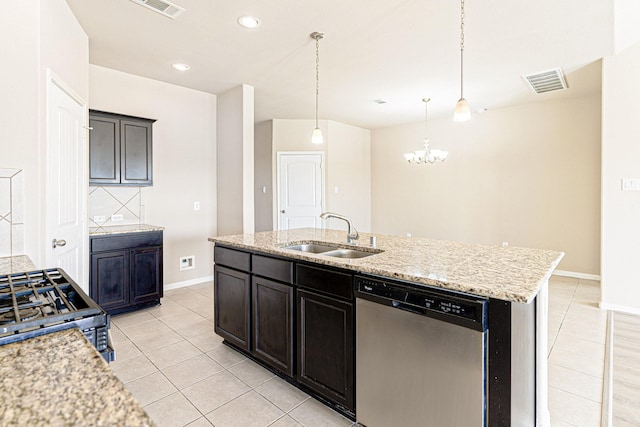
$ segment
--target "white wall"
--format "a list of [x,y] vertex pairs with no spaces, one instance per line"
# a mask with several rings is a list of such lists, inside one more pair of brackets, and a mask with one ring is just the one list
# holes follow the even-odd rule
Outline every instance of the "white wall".
[[637,77],[640,66],[640,44],[637,44],[617,55],[603,59],[602,123],[602,307],[610,309],[618,309],[640,314],[640,191],[622,191],[621,182],[623,178],[640,178],[640,108],[637,101],[640,97],[640,82]]
[[0,15],[0,35],[3,66],[0,72],[0,91],[2,98],[0,105],[0,127],[2,134],[0,141],[0,167],[23,169],[25,183],[25,251],[38,267],[43,267],[46,245],[44,241],[45,209],[45,184],[44,180],[46,163],[46,69],[51,68],[73,91],[86,100],[88,96],[88,38],[64,0],[34,0],[13,2],[5,7]]
[[600,272],[599,256],[600,154],[600,97],[596,95],[582,98],[534,103],[475,114],[470,122],[456,123],[448,118],[429,120],[429,135],[432,148],[449,150],[449,157],[444,163],[425,165],[408,164],[401,154],[421,148],[424,135],[424,122],[372,131],[372,200],[373,232],[415,236],[489,244],[507,242],[511,245],[565,251],[566,255],[559,268],[563,270],[596,275]]
[[[166,286],[207,279],[212,275],[212,248],[207,238],[216,234],[216,96],[210,94],[93,65],[90,68],[90,108],[104,111],[154,119],[158,120],[153,125],[153,186],[141,189],[144,208],[144,222],[164,227],[164,282]],[[179,257],[195,255],[196,269],[179,272]],[[200,211],[194,211],[194,201],[200,201]]]
[[[350,217],[358,231],[369,231],[371,226],[371,163],[370,134],[369,130],[332,121],[322,120],[318,122],[324,137],[324,143],[320,145],[311,144],[311,134],[315,126],[315,120],[290,119],[278,119],[272,121],[272,156],[271,161],[273,194],[271,209],[277,205],[277,184],[276,180],[277,152],[286,151],[305,151],[324,152],[327,165],[325,171],[324,210],[336,212]],[[330,228],[347,230],[343,221],[331,220],[326,226]],[[338,186],[338,193],[334,191]]]
[[217,228],[220,235],[247,233],[252,233],[255,227],[254,216],[254,114],[253,86],[241,85],[218,96],[217,157],[217,175],[218,179],[217,196],[220,202],[218,206],[218,219]]

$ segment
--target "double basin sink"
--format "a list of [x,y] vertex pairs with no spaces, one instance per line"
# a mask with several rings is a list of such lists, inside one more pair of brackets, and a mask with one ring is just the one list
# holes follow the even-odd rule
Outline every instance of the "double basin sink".
[[315,243],[290,243],[282,248],[297,251],[322,255],[336,258],[355,259],[367,257],[383,252],[382,250],[367,248],[366,250],[347,248],[327,242]]

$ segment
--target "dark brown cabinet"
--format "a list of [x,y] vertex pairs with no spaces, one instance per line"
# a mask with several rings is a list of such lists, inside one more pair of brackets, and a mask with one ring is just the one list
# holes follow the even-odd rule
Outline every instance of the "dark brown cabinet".
[[278,369],[289,376],[293,376],[293,325],[294,313],[293,309],[294,299],[293,286],[254,276],[252,280],[252,310],[253,320],[251,352],[257,357],[272,366]]
[[163,282],[162,231],[94,236],[90,238],[91,251],[90,256],[90,296],[106,311],[110,314],[116,314],[134,310],[152,305],[158,304],[163,294]]
[[297,269],[297,329],[297,381],[306,386],[325,398],[343,407],[349,412],[353,412],[355,408],[355,323],[352,284],[352,275],[340,272],[298,264]]
[[242,350],[249,351],[250,339],[250,289],[251,281],[249,273],[238,271],[216,264],[214,268],[214,324],[215,332],[229,342]]
[[89,117],[90,129],[89,154],[90,158],[89,181],[91,185],[117,185],[148,186],[152,185],[152,128],[153,120],[91,110]]

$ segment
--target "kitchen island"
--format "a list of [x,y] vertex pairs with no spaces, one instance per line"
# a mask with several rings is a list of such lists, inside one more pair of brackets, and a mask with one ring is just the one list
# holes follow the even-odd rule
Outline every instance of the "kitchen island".
[[107,425],[154,426],[152,420],[115,375],[101,356],[78,329],[69,329],[1,346],[0,351],[0,425],[27,425],[31,426],[46,425]]
[[[488,425],[548,425],[546,347],[548,279],[563,256],[562,252],[534,249],[485,245],[384,235],[376,235],[375,246],[369,245],[371,235],[362,233],[356,245],[347,242],[345,231],[321,229],[296,229],[210,238],[215,243],[216,283],[216,299],[232,296],[240,286],[244,289],[241,302],[233,309],[240,313],[244,307],[248,313],[241,323],[216,325],[216,330],[227,342],[260,359],[270,361],[262,354],[274,346],[264,344],[267,336],[257,325],[269,317],[264,314],[266,302],[283,301],[277,305],[282,314],[282,330],[298,329],[297,342],[287,344],[287,352],[276,353],[278,363],[288,369],[295,381],[305,387],[305,343],[299,344],[311,336],[304,321],[305,307],[328,307],[333,300],[335,311],[348,314],[356,311],[353,294],[344,293],[337,298],[327,299],[326,286],[341,282],[339,293],[345,289],[345,284],[370,279],[387,281],[427,292],[429,289],[475,296],[485,301],[487,309],[486,358],[486,399]],[[345,413],[357,420],[357,409],[347,397],[323,392],[333,380],[329,377],[321,387],[311,387]],[[305,250],[323,246],[341,249],[337,252],[323,249],[324,253],[313,253]],[[292,305],[297,307],[297,329],[289,322]],[[285,357],[297,351],[297,366],[286,365]],[[347,328],[339,337],[346,342],[351,336]],[[314,280],[324,283],[326,289],[314,288]],[[349,388],[350,381],[345,381],[336,388]],[[348,366],[355,366],[354,359],[345,359]],[[358,256],[342,258],[341,252]],[[271,297],[260,299],[261,292]],[[215,321],[227,322],[229,316]],[[283,368],[272,363],[278,371]]]

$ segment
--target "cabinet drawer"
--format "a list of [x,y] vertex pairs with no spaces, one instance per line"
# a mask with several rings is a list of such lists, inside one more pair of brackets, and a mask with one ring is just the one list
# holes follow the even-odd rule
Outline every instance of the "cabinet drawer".
[[325,292],[337,296],[351,300],[353,297],[353,275],[340,272],[306,265],[296,264],[296,283],[297,285]]
[[162,231],[156,231],[152,232],[146,232],[122,234],[94,237],[90,239],[91,252],[97,252],[118,250],[150,246],[162,246],[163,236]]
[[286,283],[293,284],[293,262],[259,255],[252,255],[252,272],[257,275],[267,278],[269,278]]
[[251,256],[249,253],[218,246],[214,246],[214,262],[218,265],[222,265],[239,270],[248,272],[251,271]]

